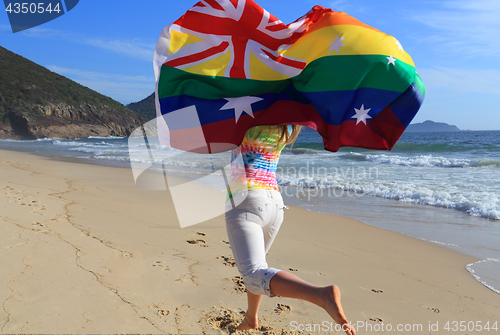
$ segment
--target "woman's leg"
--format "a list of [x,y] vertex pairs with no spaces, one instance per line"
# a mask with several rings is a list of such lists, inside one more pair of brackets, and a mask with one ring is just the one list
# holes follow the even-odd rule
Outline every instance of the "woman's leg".
[[[257,314],[264,293],[270,295],[269,280],[279,270],[268,267],[266,260],[266,253],[270,248],[279,229],[283,218],[283,208],[281,196],[277,193],[281,206],[278,205],[268,191],[258,193],[259,197],[254,196],[255,192],[252,192],[241,207],[226,213],[226,225],[232,252],[239,270],[244,279],[247,290],[248,310],[242,323],[238,326],[238,330],[258,328]],[[279,208],[279,213],[275,212]]]
[[[260,284],[253,276],[256,272],[260,272],[264,269],[268,268],[265,258],[265,245],[262,227],[258,224],[249,220],[246,212],[242,211],[234,211],[227,215],[227,226],[228,236],[235,261],[240,272],[244,279],[247,290],[248,309],[242,322],[237,328],[238,330],[255,329],[258,327],[258,312],[264,291],[260,290],[256,284]],[[253,293],[249,290],[260,291],[261,295]]]
[[247,290],[248,308],[244,319],[241,324],[237,328],[237,330],[256,329],[258,326],[258,310],[263,297],[263,295],[258,295],[254,294]]
[[335,321],[337,323],[341,325],[346,334],[351,335],[355,335],[356,334],[355,330],[350,328],[350,324],[345,316],[341,305],[339,288],[335,286],[320,287],[313,285],[286,271],[280,271],[273,276],[270,282],[271,295],[305,300],[323,308]]

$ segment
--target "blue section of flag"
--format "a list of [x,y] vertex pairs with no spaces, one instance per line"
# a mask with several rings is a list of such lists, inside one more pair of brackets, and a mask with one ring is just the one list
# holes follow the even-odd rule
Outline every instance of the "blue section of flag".
[[356,115],[355,108],[359,110],[363,104],[365,109],[370,109],[369,114],[372,118],[398,97],[402,93],[398,92],[369,88],[361,88],[356,90],[346,91],[307,92],[303,94],[314,106],[325,122],[331,125],[340,125],[343,121],[354,120],[352,116]]
[[393,103],[390,107],[394,114],[401,122],[405,128],[409,125],[415,115],[418,111],[424,100],[424,96],[416,86],[413,82],[410,87],[400,96],[398,100]]
[[[272,93],[257,95],[254,96],[264,99],[251,105],[253,113],[265,110],[277,101],[294,101],[303,104],[312,104],[325,122],[331,125],[340,125],[342,122],[356,120],[352,117],[356,114],[355,109],[360,109],[363,104],[365,109],[370,109],[368,114],[372,118],[402,94],[399,92],[368,88],[362,88],[350,91],[314,92],[299,93],[292,85],[288,85],[285,89],[278,93]],[[210,124],[216,122],[223,121],[235,118],[235,109],[221,109],[228,101],[223,99],[208,100],[185,95],[180,95],[159,99],[162,113],[171,112],[188,106],[195,105],[198,112],[201,125]],[[286,111],[283,111],[284,120],[286,121]],[[404,111],[402,116],[408,115]],[[345,111],[343,114],[338,111]]]

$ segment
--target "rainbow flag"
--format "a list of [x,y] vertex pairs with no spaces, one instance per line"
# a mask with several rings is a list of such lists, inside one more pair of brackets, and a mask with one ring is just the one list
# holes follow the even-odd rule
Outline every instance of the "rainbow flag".
[[172,147],[201,153],[222,152],[240,144],[246,131],[253,126],[276,124],[297,124],[314,128],[323,137],[325,150],[336,151],[343,146],[390,150],[402,134],[421,106],[425,93],[424,85],[416,72],[413,61],[397,39],[365,24],[344,13],[318,6],[291,24],[286,25],[251,0],[206,0],[198,3],[177,20],[163,29],[155,51],[154,62],[155,66],[157,115],[162,124],[158,129],[169,129],[168,141]]

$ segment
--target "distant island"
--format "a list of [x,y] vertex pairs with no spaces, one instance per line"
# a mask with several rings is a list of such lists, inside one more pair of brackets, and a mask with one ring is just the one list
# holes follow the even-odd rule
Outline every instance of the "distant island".
[[0,138],[7,139],[23,139],[28,140],[47,137],[70,138],[85,138],[91,136],[117,136],[126,137],[138,127],[145,122],[143,117],[116,101],[49,70],[0,46]]
[[457,126],[444,123],[427,120],[421,123],[417,123],[411,124],[407,127],[405,132],[443,132],[456,131],[460,131],[460,130]]

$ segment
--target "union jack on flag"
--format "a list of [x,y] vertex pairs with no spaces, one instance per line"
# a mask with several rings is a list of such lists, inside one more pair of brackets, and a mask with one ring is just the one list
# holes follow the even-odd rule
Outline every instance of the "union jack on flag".
[[198,3],[185,15],[175,22],[165,28],[172,33],[186,34],[201,39],[198,43],[186,45],[167,56],[165,65],[181,69],[205,63],[224,55],[228,55],[229,62],[224,68],[223,76],[227,77],[251,79],[250,68],[250,56],[253,55],[269,68],[288,77],[299,75],[306,65],[305,60],[285,56],[279,53],[290,47],[304,32],[310,19],[307,15],[288,26],[252,1],[240,0],[223,1],[219,0],[206,0]]
[[156,47],[154,61],[155,65],[157,114],[168,129],[169,145],[183,150],[201,152],[220,152],[240,144],[246,131],[253,126],[269,124],[298,124],[314,128],[323,136],[325,149],[335,151],[342,146],[353,146],[376,149],[391,149],[419,109],[425,93],[423,84],[416,72],[411,58],[396,39],[343,13],[318,6],[288,26],[251,0],[205,0],[199,2],[180,18],[163,29]]

